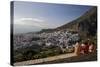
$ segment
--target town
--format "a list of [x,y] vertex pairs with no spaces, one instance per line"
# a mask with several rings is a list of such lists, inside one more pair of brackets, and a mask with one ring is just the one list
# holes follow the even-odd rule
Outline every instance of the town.
[[40,33],[28,33],[24,34],[14,35],[14,49],[16,49],[24,47],[29,47],[36,44],[39,45],[47,47],[52,46],[57,46],[61,48],[61,49],[65,48],[69,48],[74,46],[76,42],[80,40],[79,34],[77,33],[73,33],[66,31],[55,31],[57,32],[45,33],[45,32],[38,34]]

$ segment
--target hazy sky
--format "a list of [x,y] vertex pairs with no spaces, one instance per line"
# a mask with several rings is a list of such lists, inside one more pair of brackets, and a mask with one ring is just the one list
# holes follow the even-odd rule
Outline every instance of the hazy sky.
[[77,18],[83,14],[92,7],[88,6],[74,5],[61,4],[57,4],[43,3],[30,2],[14,1],[14,32],[17,33],[22,33],[29,32],[40,31],[41,29],[50,28],[55,28],[59,26],[63,25]]

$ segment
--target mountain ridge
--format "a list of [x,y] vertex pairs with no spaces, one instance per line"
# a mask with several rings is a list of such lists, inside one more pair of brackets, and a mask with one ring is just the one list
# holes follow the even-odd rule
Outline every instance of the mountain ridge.
[[95,6],[93,7],[87,11],[82,15],[78,18],[74,20],[73,19],[70,23],[69,21],[68,23],[54,29],[44,29],[41,31],[39,32],[50,32],[62,30],[73,31],[74,31],[79,33],[81,37],[87,37],[96,36],[97,34],[97,7]]

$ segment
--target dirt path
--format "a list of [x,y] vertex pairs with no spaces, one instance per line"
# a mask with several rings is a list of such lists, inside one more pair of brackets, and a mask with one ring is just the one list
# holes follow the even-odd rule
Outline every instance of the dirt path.
[[57,56],[56,56],[45,58],[33,60],[31,60],[20,62],[14,63],[14,66],[19,66],[22,65],[20,66],[27,65],[36,64],[48,62],[58,60],[66,58],[73,57],[77,55],[74,53],[68,53],[70,54],[65,54]]
[[97,52],[95,52],[93,53],[85,54],[71,57],[62,59],[60,59],[52,61],[40,63],[38,64],[51,64],[62,63],[66,63],[79,62],[84,62],[97,61]]

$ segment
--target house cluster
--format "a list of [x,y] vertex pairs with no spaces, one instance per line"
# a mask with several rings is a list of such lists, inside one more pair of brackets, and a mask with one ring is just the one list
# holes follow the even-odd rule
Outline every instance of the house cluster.
[[[73,46],[80,38],[78,33],[74,33],[74,34],[70,32],[66,31],[57,31],[53,32],[47,33],[46,32],[35,34],[37,33],[31,34],[27,33],[29,34],[18,35],[14,36],[14,45],[15,49],[28,46],[31,46],[35,44],[39,45],[43,45],[43,44],[47,47],[52,46],[50,45],[55,46],[59,46],[61,48],[68,48]],[[35,39],[36,37],[36,41]]]
[[44,39],[46,47],[47,46],[52,46],[50,45],[59,46],[62,48],[67,48],[73,46],[80,38],[79,39],[79,34],[77,33],[72,34],[71,32],[65,31],[55,31],[57,32],[49,33],[42,33],[38,36],[46,38]]

